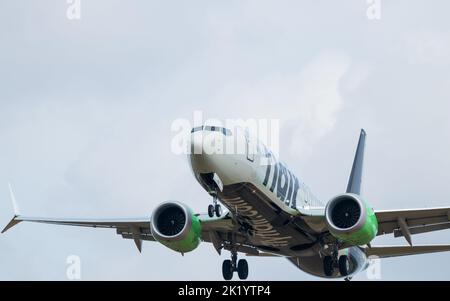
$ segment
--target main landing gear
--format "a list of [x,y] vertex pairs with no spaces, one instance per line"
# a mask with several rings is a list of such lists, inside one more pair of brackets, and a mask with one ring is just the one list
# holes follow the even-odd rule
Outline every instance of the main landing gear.
[[346,277],[350,274],[350,261],[347,255],[341,255],[338,259],[337,254],[332,255],[334,256],[325,256],[323,262],[324,269],[324,273],[327,277],[331,277],[334,274],[335,268],[338,268],[340,275],[344,277],[349,278],[350,277]]
[[231,260],[228,259],[223,261],[222,268],[223,278],[226,280],[231,280],[234,272],[238,272],[239,279],[243,280],[247,279],[249,270],[247,261],[244,259],[237,260],[237,253],[236,251],[232,251],[231,258]]
[[213,204],[210,204],[208,207],[208,213],[209,217],[214,217],[215,214],[218,218],[219,217],[222,215],[222,208],[220,204],[218,203],[217,198],[218,200],[217,195],[214,195],[213,198]]

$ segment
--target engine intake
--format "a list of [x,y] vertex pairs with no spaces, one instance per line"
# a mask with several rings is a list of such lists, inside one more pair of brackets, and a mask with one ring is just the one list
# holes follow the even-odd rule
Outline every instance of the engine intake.
[[350,229],[358,224],[358,221],[363,221],[365,217],[363,206],[358,199],[352,196],[347,195],[343,195],[336,198],[331,201],[327,207],[327,216],[331,217],[328,222],[336,228],[346,230]]
[[194,250],[199,244],[201,240],[201,225],[199,220],[186,205],[176,202],[167,202],[158,206],[154,212],[151,219],[151,228],[152,234],[155,239],[169,248],[178,252],[184,253]]
[[371,207],[359,196],[355,194],[347,193],[345,194],[339,195],[329,201],[325,209],[325,216],[327,225],[329,230],[332,235],[341,240],[356,245],[363,245],[368,243],[376,236],[378,229],[378,223],[375,215]]
[[156,225],[155,229],[161,234],[168,237],[172,236],[176,236],[178,234],[182,232],[186,225],[186,214],[182,208],[174,204],[170,204],[162,208],[158,212],[159,214],[155,217]]

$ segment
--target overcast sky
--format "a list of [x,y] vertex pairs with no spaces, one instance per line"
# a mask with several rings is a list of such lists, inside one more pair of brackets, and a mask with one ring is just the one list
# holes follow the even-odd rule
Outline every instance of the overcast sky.
[[[182,201],[198,212],[204,212],[211,199],[191,175],[186,157],[171,153],[171,123],[178,118],[192,119],[194,110],[201,110],[206,118],[278,118],[281,123],[281,158],[325,202],[345,189],[360,128],[364,127],[368,133],[364,185],[364,195],[375,209],[393,209],[450,205],[450,25],[448,1],[381,0],[381,20],[368,20],[366,0],[326,1],[267,1],[263,0],[215,1],[155,1],[81,0],[81,20],[69,20],[66,15],[67,1],[47,0],[1,0],[0,5],[0,224],[7,224],[13,213],[6,182],[12,182],[23,215],[93,217],[148,216],[159,203],[170,199]],[[86,280],[222,280],[221,265],[228,252],[219,257],[212,246],[205,244],[183,257],[157,243],[145,242],[140,255],[132,241],[123,239],[112,230],[55,226],[23,223],[0,237],[0,280],[66,280],[66,256],[77,255],[81,260],[81,279]],[[383,280],[449,280],[450,257],[449,253],[382,260],[381,275]],[[250,280],[316,280],[281,258],[249,258]],[[450,230],[412,238],[416,244],[450,243]],[[379,237],[373,244],[406,244],[403,238]],[[367,279],[364,272],[355,279]]]

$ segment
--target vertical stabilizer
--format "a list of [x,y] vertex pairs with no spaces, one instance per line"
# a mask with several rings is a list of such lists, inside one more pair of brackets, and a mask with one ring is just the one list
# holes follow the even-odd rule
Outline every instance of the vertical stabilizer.
[[355,194],[360,195],[361,191],[361,187],[363,167],[364,155],[365,147],[366,133],[364,129],[361,129],[361,131],[357,148],[350,176],[348,183],[346,192]]

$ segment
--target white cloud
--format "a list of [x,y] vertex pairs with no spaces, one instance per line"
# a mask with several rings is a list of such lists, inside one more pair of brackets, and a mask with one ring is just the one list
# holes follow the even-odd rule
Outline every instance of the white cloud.
[[223,105],[219,106],[231,114],[238,112],[241,117],[254,118],[278,118],[283,121],[281,131],[286,130],[292,133],[290,144],[287,149],[296,154],[304,154],[311,150],[316,142],[333,128],[340,110],[343,104],[343,99],[340,92],[340,81],[350,68],[350,61],[348,57],[330,52],[318,55],[296,73],[279,73],[269,76],[251,84],[246,83],[227,87],[218,97],[218,102]]

